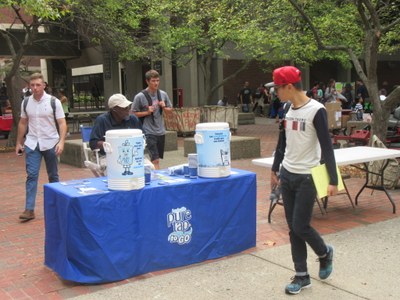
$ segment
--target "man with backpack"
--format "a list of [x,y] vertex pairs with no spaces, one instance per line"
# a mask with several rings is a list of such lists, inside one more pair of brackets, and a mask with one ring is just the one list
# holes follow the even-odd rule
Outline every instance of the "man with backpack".
[[155,70],[149,70],[145,75],[146,82],[148,86],[146,89],[138,93],[134,98],[132,107],[132,111],[142,122],[144,131],[146,138],[147,149],[150,155],[150,159],[156,169],[160,168],[159,162],[160,158],[162,159],[164,154],[165,136],[165,130],[163,116],[163,111],[167,111],[172,110],[172,104],[166,92],[159,89],[160,79],[159,73]]
[[22,101],[21,108],[21,117],[18,126],[17,138],[15,151],[17,155],[22,155],[25,151],[25,157],[27,177],[26,182],[26,199],[25,210],[18,218],[23,221],[28,221],[35,218],[34,211],[39,173],[42,157],[45,161],[49,182],[59,182],[58,167],[58,157],[63,151],[67,128],[64,112],[60,101],[45,92],[45,84],[42,73],[31,74],[29,86],[33,94]]

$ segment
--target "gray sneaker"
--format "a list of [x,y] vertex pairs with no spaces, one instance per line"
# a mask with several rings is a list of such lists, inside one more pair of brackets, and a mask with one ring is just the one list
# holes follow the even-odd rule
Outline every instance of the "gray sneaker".
[[319,274],[320,279],[326,279],[329,277],[333,270],[333,255],[334,249],[331,245],[327,245],[328,251],[326,256],[322,258],[319,258],[320,265]]
[[295,276],[291,278],[292,280],[292,282],[285,287],[285,290],[286,294],[299,294],[302,289],[311,287],[311,283],[309,274],[304,276]]

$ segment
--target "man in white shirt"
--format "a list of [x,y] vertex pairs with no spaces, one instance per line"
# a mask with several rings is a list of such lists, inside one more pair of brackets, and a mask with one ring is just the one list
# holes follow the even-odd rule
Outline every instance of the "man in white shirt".
[[[28,221],[35,218],[34,210],[37,191],[37,186],[42,156],[45,161],[49,182],[59,182],[58,169],[58,157],[63,151],[67,127],[61,102],[56,97],[52,101],[52,96],[44,92],[45,84],[42,74],[36,73],[31,75],[30,80],[30,88],[32,92],[31,96],[23,101],[21,105],[21,117],[18,126],[18,131],[16,147],[16,155],[22,155],[25,151],[26,157],[26,169],[27,173],[26,188],[26,198],[25,211],[18,217],[23,221]],[[51,102],[54,101],[54,108]]]

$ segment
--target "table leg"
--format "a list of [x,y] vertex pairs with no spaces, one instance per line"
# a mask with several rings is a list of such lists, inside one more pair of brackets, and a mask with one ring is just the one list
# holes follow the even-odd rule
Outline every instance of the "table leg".
[[393,209],[393,213],[396,213],[396,206],[390,195],[384,185],[384,172],[389,163],[389,160],[386,160],[386,162],[381,170],[379,174],[375,173],[373,173],[379,176],[380,176],[381,185],[380,186],[368,185],[369,179],[369,174],[373,174],[368,169],[367,163],[364,163],[364,169],[366,173],[366,180],[364,184],[360,190],[357,194],[355,200],[355,204],[358,205],[358,198],[359,196],[366,187],[375,190],[383,190],[387,196],[392,205]]
[[[364,170],[366,173],[366,180],[364,184],[357,194],[355,198],[355,204],[358,205],[358,198],[359,196],[368,184],[369,178],[369,173],[368,168],[366,163],[364,163]],[[360,167],[359,169],[361,169]]]
[[383,168],[381,174],[381,186],[388,198],[392,205],[393,209],[393,214],[397,213],[396,212],[396,208],[395,204],[387,190],[384,184],[384,171],[388,165],[389,164],[389,160],[386,160],[386,163]]

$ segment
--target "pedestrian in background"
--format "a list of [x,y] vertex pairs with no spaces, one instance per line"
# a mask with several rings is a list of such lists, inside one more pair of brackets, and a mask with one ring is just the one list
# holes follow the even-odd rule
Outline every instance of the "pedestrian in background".
[[220,106],[227,106],[228,104],[228,100],[227,96],[224,96],[222,99],[218,100],[217,105]]
[[63,110],[66,118],[68,118],[69,112],[69,103],[68,98],[67,98],[63,89],[60,89],[59,92],[59,97],[62,104]]
[[252,111],[257,115],[263,117],[264,117],[264,101],[267,96],[266,91],[266,89],[263,84],[259,84],[261,85],[255,90],[253,100],[254,98],[254,106]]
[[324,99],[326,104],[327,103],[336,102],[338,97],[336,87],[336,83],[335,79],[330,79],[328,85],[325,90]]
[[239,94],[240,99],[240,103],[242,107],[242,112],[246,112],[245,113],[249,112],[249,107],[252,102],[253,102],[252,97],[252,92],[250,88],[249,87],[249,83],[247,80],[244,84],[244,85]]
[[[58,90],[59,98],[61,102],[65,116],[66,120],[68,118],[69,112],[69,101],[65,94],[65,91],[62,89]],[[67,136],[69,136],[70,135],[69,130],[67,125]]]
[[354,99],[354,95],[353,86],[350,84],[352,83],[346,83],[342,90],[342,94],[346,99],[348,101],[342,101],[342,109],[352,109]]

